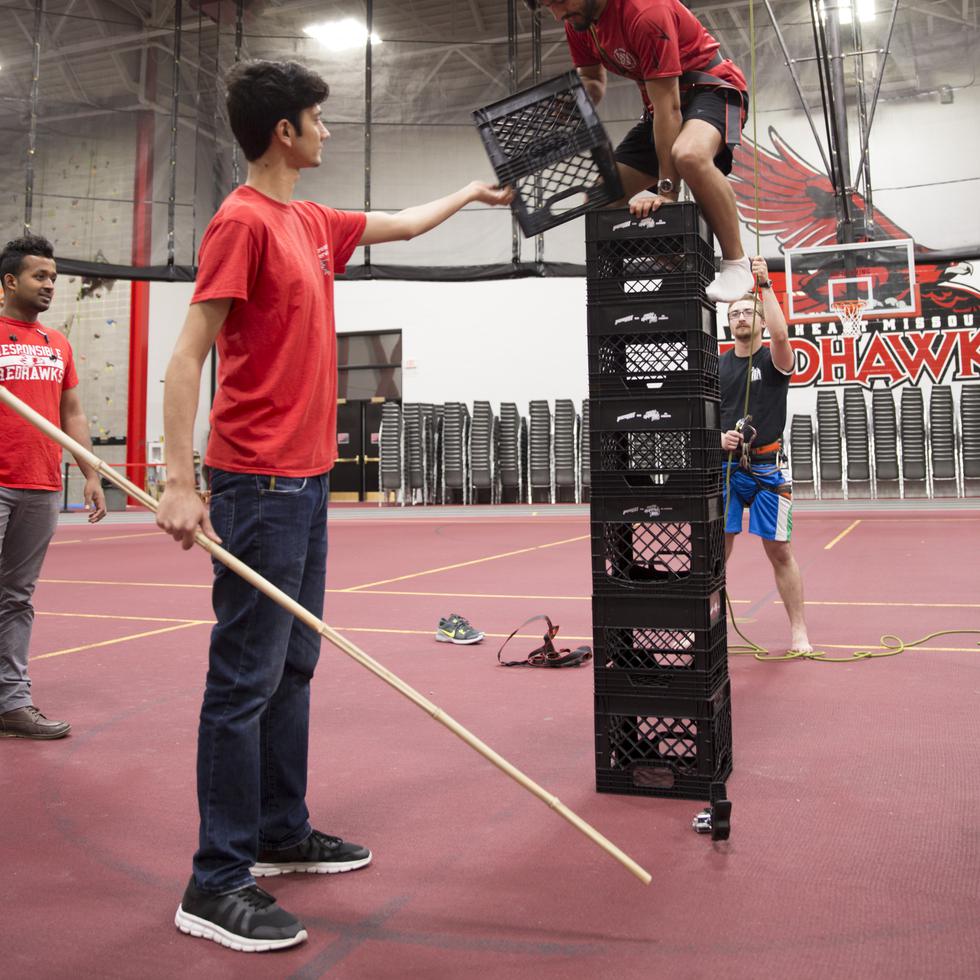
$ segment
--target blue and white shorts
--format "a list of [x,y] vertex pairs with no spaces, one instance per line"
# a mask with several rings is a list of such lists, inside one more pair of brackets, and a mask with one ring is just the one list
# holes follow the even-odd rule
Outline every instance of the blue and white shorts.
[[728,465],[730,472],[731,502],[725,496],[726,532],[737,534],[743,530],[743,511],[747,506],[750,515],[749,532],[768,540],[784,542],[790,540],[792,529],[792,482],[785,478],[776,464],[754,464],[750,473],[740,467],[735,461]]

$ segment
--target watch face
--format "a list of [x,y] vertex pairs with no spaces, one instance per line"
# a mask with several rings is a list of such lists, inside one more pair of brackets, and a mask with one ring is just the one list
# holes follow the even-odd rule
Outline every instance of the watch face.
[[673,191],[673,182],[668,178],[658,180],[658,192],[663,193],[669,193]]

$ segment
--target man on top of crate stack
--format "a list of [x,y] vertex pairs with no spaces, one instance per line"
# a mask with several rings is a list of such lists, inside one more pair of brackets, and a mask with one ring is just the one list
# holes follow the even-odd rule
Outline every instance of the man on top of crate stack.
[[626,136],[615,152],[624,189],[634,216],[645,217],[665,203],[677,201],[680,180],[685,180],[719,241],[722,253],[721,269],[706,291],[712,302],[732,302],[753,287],[750,264],[741,245],[735,195],[725,176],[731,171],[733,148],[739,143],[748,103],[746,80],[738,67],[719,53],[719,44],[680,0],[524,0],[529,9],[546,8],[564,24],[572,58],[591,100],[598,105],[605,92],[607,71],[635,80],[644,101],[644,117]]

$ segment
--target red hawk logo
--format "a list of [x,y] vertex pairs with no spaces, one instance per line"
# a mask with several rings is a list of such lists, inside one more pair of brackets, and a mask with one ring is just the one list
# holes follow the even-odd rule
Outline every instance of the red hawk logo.
[[[735,151],[732,175],[740,217],[745,225],[754,232],[756,228],[755,149],[758,154],[758,230],[760,235],[775,237],[781,249],[837,245],[834,188],[827,175],[817,170],[790,147],[772,127],[768,134],[775,151],[755,146],[747,136]],[[973,267],[967,262],[929,263],[928,253],[935,250],[917,244],[916,252],[924,261],[916,261],[916,274],[924,310],[931,306],[950,313],[976,313],[980,307],[980,293],[971,284],[955,282],[958,277],[973,274]],[[915,238],[875,206],[871,214],[877,240]],[[814,293],[809,304],[801,299],[800,312],[827,306],[827,298]],[[850,199],[853,211],[866,216],[867,208],[864,196],[854,192]],[[888,271],[883,268],[876,274],[887,277]]]

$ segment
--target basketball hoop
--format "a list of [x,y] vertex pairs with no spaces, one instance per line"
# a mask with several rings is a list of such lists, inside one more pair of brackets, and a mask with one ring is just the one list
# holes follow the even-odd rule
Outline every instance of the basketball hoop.
[[832,304],[832,308],[837,314],[842,324],[844,336],[859,336],[861,332],[864,311],[867,305],[867,301],[862,299],[837,301]]

